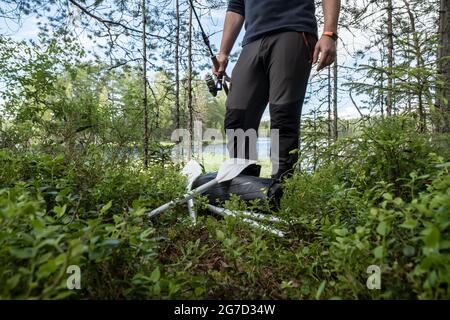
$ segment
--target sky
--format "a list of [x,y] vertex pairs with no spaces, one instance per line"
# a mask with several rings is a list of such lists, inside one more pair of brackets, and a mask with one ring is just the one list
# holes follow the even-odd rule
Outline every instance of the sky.
[[[353,66],[354,60],[352,56],[354,52],[363,48],[368,44],[370,39],[363,35],[356,35],[352,34],[353,30],[340,30],[340,39],[339,45],[341,48],[338,52],[339,66]],[[16,40],[31,39],[36,39],[39,30],[38,25],[39,20],[34,17],[30,16],[23,19],[20,25],[7,20],[0,19],[0,29],[1,34],[7,34]],[[225,13],[225,9],[211,11],[209,15],[203,15],[202,22],[208,34],[211,34],[210,41],[216,48],[220,48],[221,32],[223,26]],[[339,101],[338,105],[340,118],[351,118],[360,117],[342,86],[340,86]],[[81,34],[79,38],[80,43],[85,47],[91,49],[93,48],[93,44],[86,34]],[[318,101],[312,99],[304,107],[303,114],[306,114]],[[245,31],[243,29],[232,52],[236,52],[240,50],[240,45]],[[228,68],[228,74],[231,74],[234,66],[233,61]],[[318,77],[317,71],[314,68],[310,77]],[[356,97],[357,102],[359,105],[365,97]],[[262,120],[269,120],[269,117],[267,110]],[[323,27],[319,25],[319,34]],[[317,90],[317,88],[309,88],[309,90]],[[327,69],[320,72],[327,73]],[[345,50],[343,49],[342,44],[345,44]],[[193,28],[198,28],[195,23]],[[201,15],[201,10],[198,11]]]

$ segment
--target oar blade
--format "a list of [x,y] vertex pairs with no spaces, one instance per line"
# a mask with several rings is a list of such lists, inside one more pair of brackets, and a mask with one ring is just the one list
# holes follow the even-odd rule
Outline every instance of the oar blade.
[[191,185],[202,173],[202,168],[200,164],[196,161],[194,160],[190,160],[182,170],[182,174],[188,177],[188,184]]
[[233,158],[227,160],[223,162],[219,169],[216,179],[217,179],[219,183],[231,180],[238,176],[240,174],[248,167],[252,165],[256,164],[256,161],[252,160],[237,158]]

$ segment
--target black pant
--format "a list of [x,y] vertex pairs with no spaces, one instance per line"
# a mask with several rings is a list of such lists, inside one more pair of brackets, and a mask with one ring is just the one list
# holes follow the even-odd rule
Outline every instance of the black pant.
[[[317,40],[314,35],[290,31],[267,35],[260,39],[248,44],[244,47],[232,74],[232,86],[226,103],[227,109],[225,119],[230,157],[239,157],[238,150],[245,150],[244,158],[255,158],[250,150],[256,150],[256,141],[247,141],[243,147],[238,140],[233,138],[231,130],[241,129],[245,131],[251,129],[258,130],[261,118],[268,103],[270,103],[270,108],[272,139],[271,161],[273,166],[272,177],[277,178],[291,171],[298,158],[298,154],[290,154],[290,152],[299,148],[300,123],[301,113],[308,81],[311,70],[312,54]],[[273,137],[274,128],[278,130],[279,136],[279,145]]]

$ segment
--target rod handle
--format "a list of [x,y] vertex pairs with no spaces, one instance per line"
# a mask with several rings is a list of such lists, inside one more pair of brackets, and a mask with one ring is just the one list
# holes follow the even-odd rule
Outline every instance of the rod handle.
[[[230,94],[229,93],[229,87],[225,79],[225,75],[222,77],[223,78],[218,80],[221,81],[222,85],[226,95]],[[212,61],[215,68],[216,69],[218,70],[220,68],[220,64],[216,56],[212,56]]]

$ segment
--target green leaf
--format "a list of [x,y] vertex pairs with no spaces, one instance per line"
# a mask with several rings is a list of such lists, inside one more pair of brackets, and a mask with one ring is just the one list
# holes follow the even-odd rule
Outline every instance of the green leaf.
[[432,248],[436,248],[439,246],[440,236],[440,232],[436,227],[432,227],[434,228],[424,230],[424,235],[425,233],[424,241],[427,247]]
[[104,240],[101,244],[101,245],[106,246],[117,246],[120,242],[120,240],[118,239],[107,239],[109,240]]
[[10,290],[14,289],[18,284],[20,280],[21,275],[19,274],[15,274],[15,275],[8,279],[7,281],[7,285],[9,289]]
[[400,198],[398,197],[394,199],[394,204],[398,206],[402,205],[403,204],[403,200]]
[[112,201],[109,201],[108,203],[101,208],[100,213],[103,214],[107,212],[111,207],[112,205]]
[[217,231],[216,229],[216,236],[219,241],[223,241],[225,239],[225,235],[224,232],[218,229]]
[[150,281],[154,282],[158,282],[160,279],[161,274],[160,271],[159,267],[156,267],[153,272],[152,272],[150,277]]
[[393,199],[393,198],[392,194],[388,193],[384,193],[383,196],[384,199],[390,201],[394,200]]
[[74,294],[74,292],[70,290],[68,290],[57,294],[54,298],[51,299],[55,300],[62,300]]
[[53,210],[54,210],[57,216],[57,218],[60,218],[65,214],[67,207],[66,203],[65,205],[61,207],[62,206],[55,206]]
[[383,257],[384,253],[384,248],[381,244],[380,246],[377,246],[373,251],[373,255],[374,253],[375,258],[380,259]]
[[402,227],[408,229],[414,229],[417,225],[418,224],[417,220],[411,219],[406,219],[404,223],[400,225]]
[[33,248],[30,247],[26,248],[14,248],[14,247],[9,249],[10,253],[15,257],[21,259],[27,259],[33,257],[35,254]]
[[204,288],[200,287],[196,287],[194,291],[196,296],[197,296],[197,297],[202,295],[205,291]]
[[405,256],[410,257],[414,256],[415,255],[415,251],[416,251],[414,247],[409,245],[407,245],[403,248],[403,252]]
[[378,234],[383,235],[381,236],[385,236],[387,235],[389,231],[389,227],[386,221],[381,221],[378,226],[376,230]]
[[345,228],[341,229],[334,229],[334,233],[336,233],[338,235],[343,237],[347,235],[348,234],[348,230]]
[[142,216],[144,215],[146,211],[145,208],[137,208],[139,209],[132,210],[131,213],[132,215],[137,217]]
[[143,239],[147,238],[148,236],[154,232],[154,229],[153,228],[149,228],[145,230],[141,233],[140,238]]
[[440,247],[440,248],[444,250],[446,249],[450,249],[450,241],[448,240],[443,240],[442,242],[441,240]]
[[326,280],[323,280],[318,289],[315,296],[316,300],[319,300],[325,288],[326,284]]

